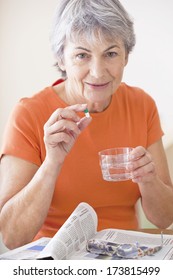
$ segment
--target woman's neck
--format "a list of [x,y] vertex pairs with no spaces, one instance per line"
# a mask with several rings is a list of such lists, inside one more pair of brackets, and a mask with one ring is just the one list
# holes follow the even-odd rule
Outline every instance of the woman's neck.
[[110,104],[111,102],[111,96],[110,98],[105,100],[102,102],[92,102],[89,100],[87,100],[79,96],[75,96],[71,93],[68,93],[66,89],[65,84],[64,82],[63,82],[59,84],[55,86],[54,85],[54,89],[56,93],[59,97],[61,99],[67,104],[69,105],[80,104],[85,104],[85,102],[88,106],[87,107],[90,113],[95,113],[104,111]]

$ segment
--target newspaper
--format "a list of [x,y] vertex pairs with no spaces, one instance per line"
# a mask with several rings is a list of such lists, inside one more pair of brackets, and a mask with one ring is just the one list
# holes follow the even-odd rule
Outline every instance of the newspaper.
[[80,260],[105,259],[103,260],[125,259],[164,260],[169,260],[173,259],[173,235],[164,234],[161,238],[161,234],[152,234],[135,231],[115,229],[107,229],[97,232],[98,218],[96,213],[90,205],[84,202],[81,202],[58,231],[53,238],[44,237],[28,244],[0,255],[0,259],[18,260],[19,259],[44,259],[65,260],[76,259]]

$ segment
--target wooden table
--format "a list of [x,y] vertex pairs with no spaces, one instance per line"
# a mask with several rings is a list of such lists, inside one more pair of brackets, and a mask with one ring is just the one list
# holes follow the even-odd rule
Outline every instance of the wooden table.
[[169,229],[165,229],[151,228],[147,228],[143,229],[138,229],[137,231],[148,233],[157,234],[161,234],[162,231],[163,233],[164,234],[173,235],[173,230]]

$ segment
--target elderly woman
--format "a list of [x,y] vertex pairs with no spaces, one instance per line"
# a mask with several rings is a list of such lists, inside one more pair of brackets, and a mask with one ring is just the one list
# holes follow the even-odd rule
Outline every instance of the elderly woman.
[[[135,38],[133,28],[133,23],[129,16],[118,0],[64,0],[59,2],[54,18],[51,39],[52,46],[56,59],[58,68],[62,75],[59,80],[30,98],[23,98],[14,109],[7,126],[1,153],[0,227],[6,247],[14,248],[42,236],[53,236],[77,205],[82,201],[89,203],[97,212],[99,220],[99,229],[108,228],[137,229],[139,225],[135,210],[136,202],[141,199],[143,209],[148,219],[158,227],[165,228],[173,222],[173,188],[161,139],[163,135],[156,106],[152,98],[140,88],[129,86],[122,82],[123,71],[128,61],[128,57],[135,44]],[[98,161],[98,152],[106,148],[123,146],[134,147],[131,164],[128,168],[134,179],[121,182],[103,181]],[[91,117],[85,117],[83,112],[87,107]]]

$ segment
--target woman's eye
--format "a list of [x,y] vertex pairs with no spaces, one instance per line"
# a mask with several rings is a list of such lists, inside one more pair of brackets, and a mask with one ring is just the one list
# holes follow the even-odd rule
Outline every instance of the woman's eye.
[[89,56],[85,53],[80,53],[79,55],[78,53],[76,57],[79,59],[84,59],[88,57]]
[[109,52],[105,54],[107,55],[105,56],[112,58],[117,56],[118,54],[115,52]]

